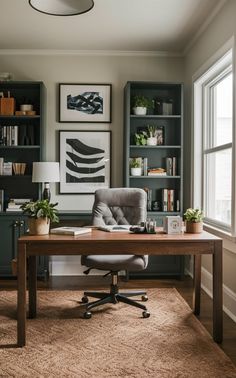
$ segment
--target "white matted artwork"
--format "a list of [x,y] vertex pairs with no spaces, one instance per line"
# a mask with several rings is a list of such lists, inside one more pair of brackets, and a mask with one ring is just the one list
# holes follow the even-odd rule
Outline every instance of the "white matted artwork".
[[111,123],[111,100],[112,88],[111,84],[73,84],[59,83],[59,122],[64,122],[71,123],[71,122],[107,123]]
[[111,131],[59,131],[60,139],[60,194],[93,194],[97,189],[104,188],[109,188],[111,185]]

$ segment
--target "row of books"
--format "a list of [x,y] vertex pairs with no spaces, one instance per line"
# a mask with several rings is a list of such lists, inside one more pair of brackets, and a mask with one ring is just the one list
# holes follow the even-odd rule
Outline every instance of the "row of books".
[[31,124],[27,125],[13,126],[1,126],[0,124],[0,145],[5,146],[15,146],[22,145],[20,146],[29,145],[33,145],[38,142],[37,141],[36,139],[37,133],[34,126],[33,128]]
[[165,212],[180,211],[180,204],[179,200],[175,198],[175,190],[173,189],[168,189],[164,188],[163,190],[162,188],[162,211]]
[[18,144],[18,126],[14,125],[15,126],[1,126],[0,129],[0,145],[9,146],[17,146]]
[[2,157],[0,157],[0,176],[4,175],[7,176],[12,175],[12,171],[13,163],[11,162],[4,162],[4,158]]

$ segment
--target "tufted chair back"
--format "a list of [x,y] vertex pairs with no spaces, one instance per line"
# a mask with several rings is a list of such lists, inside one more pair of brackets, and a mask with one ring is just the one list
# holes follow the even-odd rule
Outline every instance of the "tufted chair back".
[[110,225],[121,224],[119,225],[126,224],[135,225],[146,220],[146,193],[144,190],[137,188],[114,188],[110,189],[98,189],[95,193],[95,199],[93,207],[93,225],[98,226]]

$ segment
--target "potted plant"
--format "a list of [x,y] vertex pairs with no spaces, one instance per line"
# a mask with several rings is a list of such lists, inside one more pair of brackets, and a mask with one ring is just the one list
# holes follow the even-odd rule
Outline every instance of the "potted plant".
[[153,108],[154,106],[153,101],[149,99],[144,96],[138,95],[137,95],[132,98],[132,105],[133,113],[136,115],[146,115],[148,107],[149,108]]
[[141,176],[142,174],[142,167],[141,158],[132,158],[130,162],[131,177],[132,176]]
[[29,217],[28,223],[29,227],[29,235],[44,235],[49,233],[50,222],[58,222],[59,220],[57,213],[57,209],[55,208],[59,203],[52,204],[47,200],[38,200],[34,202],[30,202],[24,203],[21,207],[23,213]]
[[134,140],[135,140],[135,144],[138,145],[146,145],[147,143],[147,138],[146,133],[142,132],[138,133],[135,133]]
[[203,229],[203,221],[202,223],[203,217],[203,211],[197,208],[196,209],[192,208],[188,208],[184,214],[184,218],[186,223],[186,232],[189,233],[201,233]]
[[148,125],[147,128],[147,145],[157,145],[157,127],[152,125]]

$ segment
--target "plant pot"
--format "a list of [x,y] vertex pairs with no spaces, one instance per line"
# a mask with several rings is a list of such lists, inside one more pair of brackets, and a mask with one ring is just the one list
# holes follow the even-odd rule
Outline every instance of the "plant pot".
[[146,115],[147,111],[147,108],[145,107],[134,107],[133,110],[134,115]]
[[30,235],[44,235],[49,234],[50,222],[51,221],[47,218],[36,218],[38,219],[33,218],[29,218],[28,220],[29,232]]
[[150,137],[148,138],[147,139],[147,145],[151,146],[152,145],[157,145],[157,137]]
[[142,168],[140,167],[136,168],[131,168],[131,176],[141,176],[142,174]]
[[201,222],[192,222],[186,221],[186,233],[201,233],[203,230],[203,223]]

